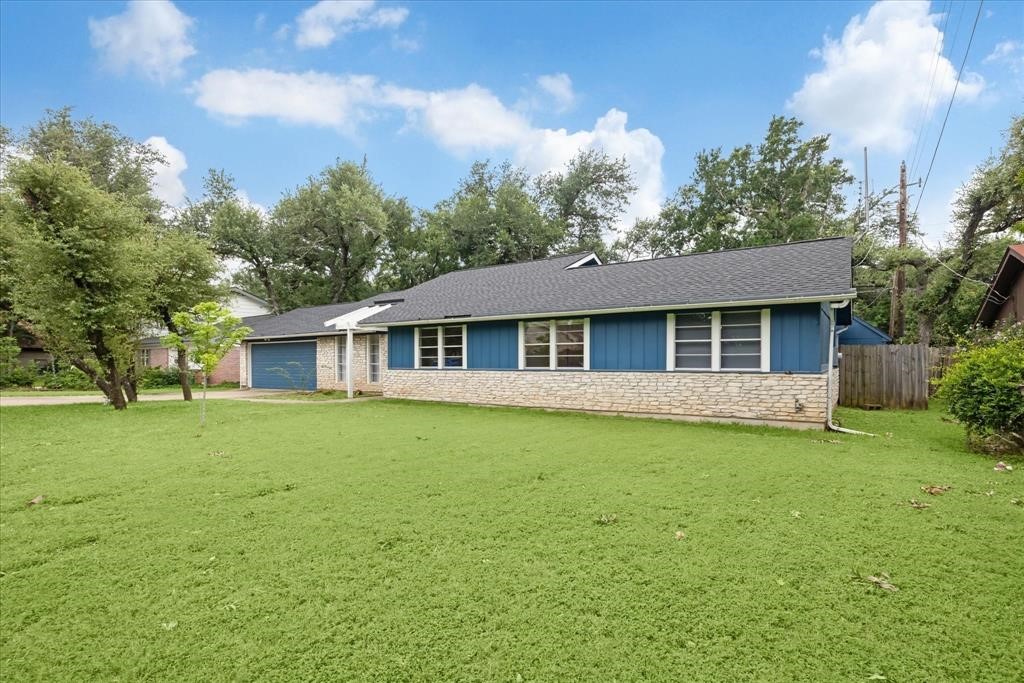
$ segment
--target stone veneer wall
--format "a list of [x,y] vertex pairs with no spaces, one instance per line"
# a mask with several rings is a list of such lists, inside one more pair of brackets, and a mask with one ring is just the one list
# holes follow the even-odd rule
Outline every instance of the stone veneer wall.
[[248,355],[250,346],[248,342],[243,342],[239,348],[239,375],[238,379],[240,387],[245,388],[249,387],[248,372]]
[[[337,352],[337,336],[317,337],[317,390],[346,390],[346,383],[337,378],[336,358]],[[368,378],[367,353],[369,335],[365,334],[354,335],[353,354],[354,386],[356,390],[364,392],[382,392],[382,383],[369,383]],[[382,380],[387,370],[387,340],[385,335],[378,335],[380,342],[380,372]]]
[[384,375],[383,390],[385,397],[479,404],[503,405],[676,417],[686,419],[738,422],[822,429],[826,418],[826,374],[764,374],[756,373],[519,371],[413,370],[390,369]]

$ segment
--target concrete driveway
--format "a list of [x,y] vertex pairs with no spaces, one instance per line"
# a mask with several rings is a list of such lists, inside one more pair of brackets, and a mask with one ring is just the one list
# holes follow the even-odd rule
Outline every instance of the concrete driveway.
[[[41,391],[39,396],[7,396],[0,393],[0,407],[33,406],[104,403],[105,399],[102,394],[76,395],[46,395]],[[244,400],[271,397],[280,392],[275,390],[263,390],[240,389],[236,390],[214,391],[208,392],[208,399],[223,399]],[[182,401],[181,393],[159,393],[157,394],[143,394],[139,396],[140,401]],[[193,395],[196,400],[201,396],[201,391],[193,391]]]

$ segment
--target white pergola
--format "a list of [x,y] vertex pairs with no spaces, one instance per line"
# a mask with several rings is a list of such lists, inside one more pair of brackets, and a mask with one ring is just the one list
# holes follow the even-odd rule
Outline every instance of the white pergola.
[[347,396],[351,399],[354,395],[354,379],[352,370],[353,362],[354,331],[367,332],[386,332],[385,328],[359,325],[361,321],[390,307],[392,304],[381,304],[362,307],[338,317],[325,321],[324,327],[334,327],[337,331],[346,331],[345,363],[344,367]]

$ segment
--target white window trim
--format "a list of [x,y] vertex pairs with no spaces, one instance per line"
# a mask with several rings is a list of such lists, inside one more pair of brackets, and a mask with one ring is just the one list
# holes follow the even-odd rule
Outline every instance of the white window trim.
[[[590,371],[590,317],[585,318],[563,318],[559,319],[518,321],[518,370],[547,371],[553,370],[566,371]],[[583,368],[558,368],[557,363],[557,330],[556,326],[558,322],[564,322],[572,320],[583,320]],[[547,322],[549,329],[549,364],[547,368],[539,367],[527,368],[525,364],[525,327],[527,323],[534,324]]]
[[[666,367],[667,371],[692,372],[723,372],[721,365],[721,310],[711,311],[711,369],[691,368],[676,368],[675,360],[676,338],[676,314],[670,312],[666,317]],[[771,366],[770,308],[761,308],[760,313],[760,364],[758,368],[734,368],[723,370],[727,372],[740,372],[745,373],[770,372]],[[727,312],[753,312],[759,309],[728,309]]]
[[[414,369],[445,370],[467,369],[468,345],[468,327],[466,324],[456,325],[450,325],[438,324],[436,325],[426,325],[421,327],[437,329],[438,339],[438,367],[434,368],[421,368],[420,357],[420,326],[414,327]],[[445,366],[444,361],[444,348],[443,327],[460,327],[462,338],[461,346],[462,352],[461,356],[462,361],[460,366]],[[369,356],[367,348],[367,357]]]
[[[366,361],[366,372],[365,376],[368,383],[375,384],[380,382],[382,370],[381,355],[381,335],[374,333],[364,335],[366,347],[365,351]],[[377,347],[377,356],[378,376],[376,381],[373,380],[372,372],[371,351],[371,339],[375,340]]]

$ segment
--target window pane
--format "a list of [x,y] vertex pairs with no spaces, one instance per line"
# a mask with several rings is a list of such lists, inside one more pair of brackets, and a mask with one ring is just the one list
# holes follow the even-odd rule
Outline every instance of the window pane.
[[677,368],[684,369],[711,369],[711,356],[697,356],[677,355],[675,364]]
[[676,353],[688,355],[706,355],[710,356],[712,351],[712,346],[710,341],[705,342],[676,342]]
[[560,325],[556,332],[556,340],[558,344],[569,343],[577,343],[582,344],[584,340],[584,332],[581,325],[578,329],[574,328],[564,328]]
[[722,369],[760,369],[761,365],[760,353],[756,355],[723,355],[721,358],[721,365]]
[[428,368],[434,368],[438,367],[437,362],[437,356],[431,357],[422,357],[420,363],[421,367]]
[[527,356],[548,357],[549,353],[549,344],[533,344],[525,346],[525,353]]
[[556,355],[560,357],[564,355],[583,356],[584,352],[584,348],[582,343],[577,344],[557,344]]
[[705,328],[695,327],[688,328],[684,327],[680,328],[676,327],[676,339],[681,341],[684,340],[710,340],[712,336],[710,327]]
[[444,361],[444,367],[449,368],[458,367],[462,366],[462,356],[447,356],[446,354]]
[[565,354],[559,352],[557,360],[557,368],[580,368],[584,367],[584,360],[583,355]]
[[443,348],[445,357],[454,357],[458,356],[461,357],[462,353],[462,346],[447,346]]
[[711,313],[686,313],[684,314],[677,314],[676,319],[676,327],[711,326]]
[[550,363],[548,355],[546,354],[543,356],[527,356],[525,359],[525,366],[529,368],[548,368]]
[[530,344],[539,343],[548,344],[550,340],[550,329],[548,323],[531,323],[524,326],[524,337],[525,343]]
[[730,339],[760,339],[761,335],[760,325],[745,325],[741,326],[727,327],[723,326],[721,330],[721,336],[723,340]]
[[421,328],[420,333],[420,340],[421,346],[436,346],[438,337],[437,332],[437,328]]
[[761,346],[759,341],[723,341],[721,348],[721,352],[723,356],[730,354],[751,354],[760,355]]
[[761,317],[760,311],[728,312],[721,312],[721,321],[722,325],[760,325]]

